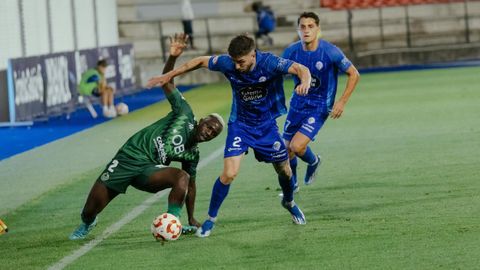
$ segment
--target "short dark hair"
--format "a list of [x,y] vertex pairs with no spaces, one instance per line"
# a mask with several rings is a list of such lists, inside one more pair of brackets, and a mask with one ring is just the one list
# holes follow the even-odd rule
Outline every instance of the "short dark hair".
[[97,67],[106,67],[108,66],[108,62],[107,59],[102,59],[97,62]]
[[297,21],[297,25],[299,25],[301,19],[304,18],[310,18],[314,19],[317,26],[319,25],[319,16],[314,12],[303,12],[299,17]]
[[229,45],[228,50],[229,55],[233,58],[241,57],[246,55],[255,49],[255,43],[253,39],[245,34],[241,34],[232,39]]

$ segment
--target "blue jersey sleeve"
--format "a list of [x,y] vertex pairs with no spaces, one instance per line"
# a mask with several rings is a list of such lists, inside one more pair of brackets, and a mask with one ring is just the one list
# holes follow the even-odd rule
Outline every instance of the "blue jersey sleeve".
[[209,70],[223,72],[227,71],[232,69],[233,65],[233,61],[231,59],[228,55],[216,55],[218,56],[214,56],[210,57],[208,65]]
[[290,67],[294,62],[290,60],[270,54],[266,60],[266,63],[269,70],[273,71],[273,73],[284,75],[284,74],[288,74],[288,70]]
[[332,45],[329,49],[328,53],[332,61],[341,71],[346,72],[348,69],[352,64],[351,62],[343,53],[338,47]]

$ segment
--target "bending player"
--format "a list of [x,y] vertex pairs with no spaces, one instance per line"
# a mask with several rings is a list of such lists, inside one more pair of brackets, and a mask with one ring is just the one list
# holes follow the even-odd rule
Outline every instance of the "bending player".
[[255,43],[253,39],[245,35],[240,35],[231,40],[228,49],[228,55],[197,57],[176,69],[163,75],[151,78],[147,86],[163,85],[176,76],[201,67],[216,71],[222,72],[231,84],[233,95],[233,101],[224,153],[224,166],[222,174],[217,179],[213,188],[208,214],[208,218],[197,232],[197,236],[204,237],[209,236],[216,220],[219,208],[227,195],[231,184],[239,170],[242,159],[249,147],[253,149],[257,160],[273,164],[278,176],[278,180],[284,194],[281,205],[288,210],[296,224],[306,224],[305,216],[293,200],[293,185],[291,179],[291,171],[288,161],[288,153],[277,127],[276,118],[282,114],[286,113],[282,76],[287,73],[297,75],[301,82],[296,89],[298,94],[303,95],[307,93],[310,85],[310,74],[307,68],[290,60],[283,59],[270,53],[255,50]]
[[[339,118],[342,114],[346,103],[354,90],[359,79],[359,73],[350,60],[346,58],[341,50],[332,44],[320,38],[319,16],[312,12],[305,12],[298,17],[298,32],[301,40],[290,45],[284,52],[283,57],[299,63],[305,66],[310,70],[312,81],[308,95],[299,95],[294,92],[290,102],[289,112],[285,124],[283,137],[289,151],[291,167],[296,191],[298,191],[296,172],[297,164],[297,156],[308,164],[304,181],[308,185],[314,181],[317,168],[321,162],[320,155],[315,155],[307,144],[313,141],[329,115],[334,119]],[[347,84],[342,96],[335,102],[338,75],[339,71],[345,72],[348,77]],[[293,78],[296,85],[300,83],[299,79]]]
[[[162,87],[173,110],[168,115],[133,135],[120,149],[98,178],[91,189],[81,215],[82,224],[69,236],[72,240],[85,238],[97,223],[97,216],[119,193],[125,193],[127,188],[131,186],[143,191],[154,193],[164,189],[171,188],[168,200],[168,212],[178,217],[181,211],[182,206],[185,200],[189,224],[193,226],[201,226],[193,216],[196,193],[196,169],[199,159],[198,143],[208,141],[216,137],[222,130],[224,125],[223,120],[218,114],[211,114],[197,123],[190,107],[171,80]],[[174,37],[170,46],[170,55],[164,68],[164,73],[173,69],[176,59],[183,51],[186,45],[187,36],[181,34]],[[167,167],[172,161],[182,162],[182,169]]]

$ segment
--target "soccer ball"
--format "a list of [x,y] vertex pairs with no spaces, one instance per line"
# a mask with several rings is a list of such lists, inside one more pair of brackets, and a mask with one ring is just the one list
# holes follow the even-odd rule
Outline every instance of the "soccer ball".
[[118,116],[119,114],[119,116],[128,114],[129,110],[128,105],[122,102],[120,103],[119,103],[115,106],[117,114]]
[[154,219],[151,225],[151,231],[155,239],[158,240],[171,241],[176,240],[180,237],[182,230],[182,225],[177,217],[169,213],[165,213],[160,215]]

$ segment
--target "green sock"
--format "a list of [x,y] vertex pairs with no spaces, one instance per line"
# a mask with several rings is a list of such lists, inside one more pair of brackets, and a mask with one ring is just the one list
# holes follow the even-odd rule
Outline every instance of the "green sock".
[[176,217],[180,217],[180,215],[182,207],[181,205],[173,204],[169,204],[168,207],[167,213],[169,213],[175,215]]

